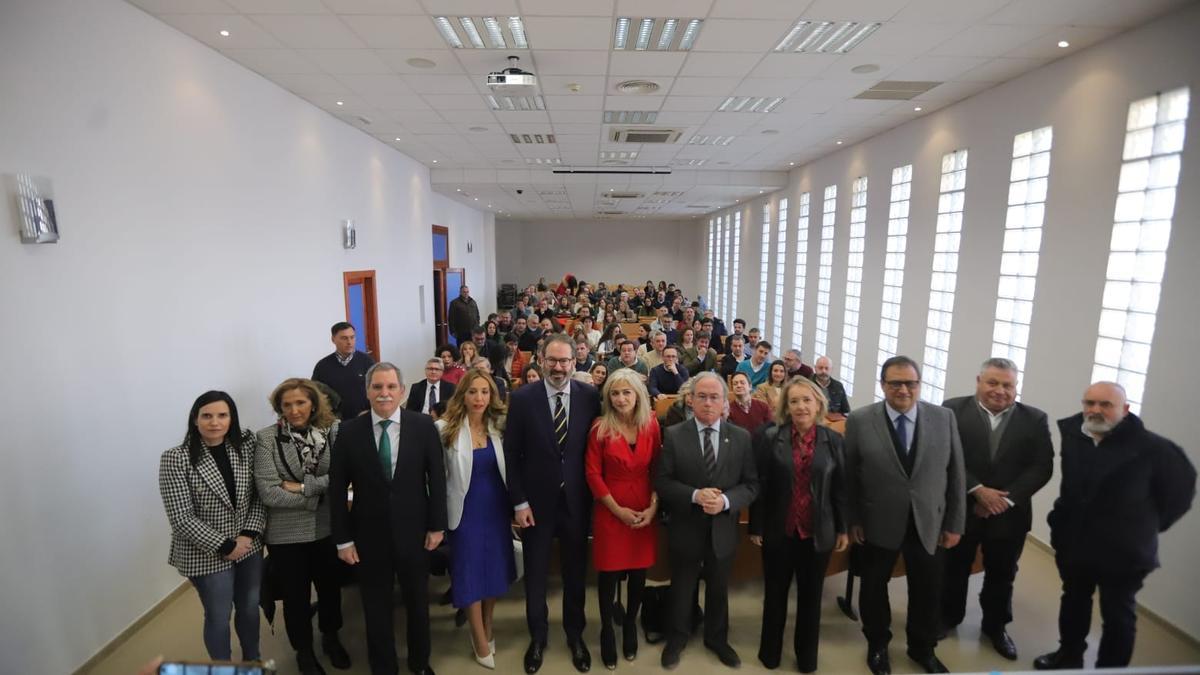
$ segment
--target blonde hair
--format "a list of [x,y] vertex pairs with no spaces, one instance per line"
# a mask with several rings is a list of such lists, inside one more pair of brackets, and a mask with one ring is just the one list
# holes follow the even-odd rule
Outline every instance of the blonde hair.
[[778,405],[775,412],[775,421],[780,426],[790,423],[791,419],[788,409],[788,399],[790,389],[797,386],[809,389],[818,403],[819,407],[816,417],[816,425],[825,425],[825,418],[828,411],[828,401],[821,388],[807,378],[800,376],[796,376],[784,383]]
[[488,383],[490,399],[488,405],[483,412],[483,420],[488,430],[503,431],[506,412],[506,406],[501,400],[494,380],[491,375],[478,368],[471,368],[464,375],[457,385],[452,396],[447,403],[446,411],[439,421],[444,421],[441,434],[442,446],[449,451],[454,451],[458,434],[468,417],[465,401],[467,391],[477,379],[483,379]]
[[312,403],[312,408],[308,423],[312,426],[322,429],[330,428],[336,420],[328,397],[323,393],[315,382],[307,378],[289,378],[280,383],[272,392],[268,399],[275,413],[282,418],[282,398],[287,392],[298,389],[304,392]]
[[609,397],[610,388],[619,384],[628,385],[635,393],[637,399],[633,412],[633,425],[640,432],[649,422],[651,414],[648,392],[639,375],[633,369],[623,368],[609,374],[603,386],[602,392],[601,413],[595,422],[599,439],[620,437],[621,422],[616,411],[612,408]]
[[473,361],[474,360],[468,361],[466,357],[462,355],[465,348],[469,345],[474,352],[476,358],[480,356],[478,347],[474,343],[467,341],[458,346],[460,357],[460,361],[465,367],[470,368]]

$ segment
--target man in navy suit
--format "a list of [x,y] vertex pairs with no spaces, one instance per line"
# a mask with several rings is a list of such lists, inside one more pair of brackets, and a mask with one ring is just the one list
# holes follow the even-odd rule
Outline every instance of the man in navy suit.
[[517,524],[523,529],[526,612],[531,641],[524,658],[525,672],[532,674],[540,670],[548,634],[548,613],[546,589],[553,538],[559,538],[560,570],[563,581],[563,621],[573,664],[581,673],[590,670],[590,655],[583,639],[587,545],[592,497],[585,480],[585,453],[590,426],[599,413],[600,399],[596,388],[572,379],[575,361],[572,342],[565,334],[554,334],[545,341],[543,381],[521,387],[512,392],[503,446],[507,468],[507,485]]
[[427,361],[424,368],[425,378],[412,386],[405,407],[409,411],[431,414],[431,410],[437,402],[448,402],[453,394],[454,386],[442,379],[444,372],[444,364],[440,358],[432,358]]

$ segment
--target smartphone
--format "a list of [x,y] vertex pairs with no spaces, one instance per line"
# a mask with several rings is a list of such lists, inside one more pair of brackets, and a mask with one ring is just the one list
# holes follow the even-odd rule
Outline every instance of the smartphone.
[[275,670],[261,664],[253,663],[213,662],[169,661],[161,664],[158,670],[158,675],[274,675]]

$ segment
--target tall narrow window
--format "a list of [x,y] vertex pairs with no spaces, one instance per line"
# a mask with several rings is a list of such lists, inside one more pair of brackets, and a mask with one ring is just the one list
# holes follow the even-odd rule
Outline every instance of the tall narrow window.
[[805,192],[800,195],[796,235],[797,247],[795,265],[793,308],[792,339],[793,347],[799,349],[802,343],[807,269],[810,197],[809,193]]
[[781,198],[778,205],[776,250],[775,265],[775,290],[772,326],[773,330],[771,340],[778,350],[782,351],[784,283],[785,279],[785,265],[787,242],[788,198]]
[[840,374],[847,396],[853,396],[858,331],[865,243],[866,204],[868,185],[868,178],[863,176],[856,179],[852,185],[850,224],[848,248],[847,274]]
[[760,288],[758,308],[758,324],[761,328],[764,335],[767,331],[768,288],[770,263],[771,227],[769,207],[769,203],[762,206],[762,220],[760,274]]
[[[724,219],[724,223],[721,230],[722,248],[722,256],[721,269],[722,267],[720,295],[723,316],[728,316],[729,309],[728,296],[728,286],[730,266],[730,219],[728,213]],[[730,319],[726,319],[727,324]]]
[[[885,259],[880,331],[877,359],[877,370],[881,369],[885,360],[898,353],[899,322],[902,298],[909,208],[911,192],[912,164],[893,168],[889,210],[887,246]],[[878,382],[875,386],[875,400],[882,400],[883,394]]]
[[927,401],[940,404],[944,398],[947,363],[955,296],[958,255],[961,237],[968,151],[962,148],[943,156],[929,306],[924,357],[924,380],[921,395]]
[[[1014,140],[1006,223],[993,336],[992,355],[1011,359],[1024,373],[1038,267],[1052,140],[1052,127],[1048,126],[1016,135]],[[1018,379],[1018,396],[1021,383]]]
[[708,224],[707,257],[707,279],[706,298],[709,306],[716,312],[715,297],[714,298],[716,257],[715,224],[711,218]]
[[1189,89],[1182,88],[1135,101],[1130,105],[1102,306],[1092,379],[1116,381],[1124,386],[1131,409],[1137,413],[1143,400],[1162,280],[1168,248],[1189,105]]
[[815,332],[813,358],[826,354],[827,348],[829,313],[836,214],[837,185],[830,185],[825,188],[818,273],[818,286],[816,328]]
[[733,237],[732,244],[732,278],[730,286],[730,302],[729,311],[730,315],[736,317],[738,310],[738,294],[740,259],[741,221],[741,211],[736,211],[734,215]]

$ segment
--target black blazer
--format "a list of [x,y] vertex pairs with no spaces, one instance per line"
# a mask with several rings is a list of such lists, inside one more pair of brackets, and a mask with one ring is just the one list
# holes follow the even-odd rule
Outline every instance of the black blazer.
[[[765,428],[755,439],[754,446],[759,483],[759,495],[750,508],[749,534],[763,536],[763,546],[779,545],[787,539],[786,523],[793,498],[795,469],[791,439],[792,428],[791,423],[780,426],[773,424]],[[846,533],[846,495],[842,435],[826,427],[819,425],[816,429],[810,484],[801,488],[812,492],[813,526],[811,533],[816,550],[823,553],[832,550],[836,542],[836,535]]]
[[546,386],[541,382],[516,388],[510,396],[506,427],[503,440],[509,497],[513,506],[528,502],[535,517],[545,524],[550,521],[561,485],[564,489],[571,522],[587,527],[593,497],[585,481],[585,456],[589,431],[600,410],[599,393],[595,387],[572,379],[569,383],[570,397],[568,416],[568,433],[565,451],[561,456],[554,434],[553,423]]
[[[333,534],[335,545],[353,541],[364,562],[390,560],[392,555],[416,555],[422,553],[426,532],[443,531],[447,528],[446,478],[442,446],[432,419],[427,415],[401,410],[398,454],[394,475],[385,479],[377,450],[370,413],[342,423],[333,449],[328,490]],[[347,487],[352,484],[354,489],[353,509],[347,509]]]
[[[967,508],[967,528],[980,528],[988,537],[1021,537],[1031,529],[1032,519],[1031,497],[1051,479],[1054,464],[1053,447],[1046,414],[1039,409],[1015,402],[993,460],[989,447],[990,428],[982,413],[974,396],[947,399],[942,405],[954,411],[963,448],[967,490],[979,485],[1007,491],[1014,506],[1003,514],[982,519],[974,515],[973,508]],[[968,505],[973,507],[973,500],[968,500]]]
[[[407,410],[420,413],[424,405],[428,395],[428,381],[423,379],[412,385],[405,407]],[[443,402],[448,402],[454,391],[455,385],[449,383],[444,380],[439,380],[439,394],[438,401]]]
[[[755,500],[759,487],[750,434],[745,430],[725,420],[720,426],[716,476],[710,481],[704,465],[699,434],[695,420],[688,420],[663,430],[664,441],[657,468],[655,486],[661,503],[669,514],[668,540],[670,555],[685,560],[699,561],[704,557],[704,545],[710,532],[714,553],[719,558],[731,557],[736,553],[739,513]],[[716,515],[707,515],[699,505],[692,502],[693,491],[705,487],[718,487],[729,500],[730,508]]]

